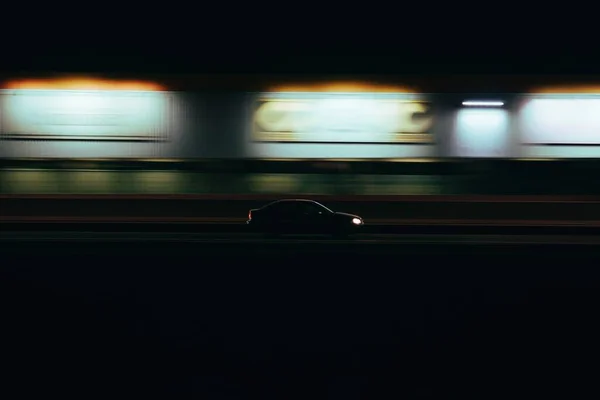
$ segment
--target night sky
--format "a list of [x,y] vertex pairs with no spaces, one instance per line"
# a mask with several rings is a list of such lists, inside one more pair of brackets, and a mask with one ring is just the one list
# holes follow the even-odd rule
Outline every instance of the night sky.
[[254,3],[254,8],[245,10],[229,2],[222,7],[230,10],[228,14],[215,10],[198,13],[196,8],[179,9],[175,11],[165,9],[143,10],[134,8],[111,10],[108,4],[99,15],[98,7],[87,9],[86,19],[82,17],[83,9],[76,13],[59,12],[57,7],[48,12],[61,14],[59,19],[38,17],[30,22],[11,17],[4,20],[0,72],[52,72],[203,73],[276,73],[381,74],[486,73],[510,74],[515,73],[579,73],[594,74],[600,71],[600,56],[596,54],[595,35],[577,28],[551,26],[550,21],[532,20],[509,20],[496,10],[488,10],[485,18],[478,14],[444,15],[445,10],[438,9],[431,15],[433,5],[423,5],[428,10],[412,10],[386,17],[391,11],[379,10],[376,18],[360,7],[351,12],[355,15],[317,16],[323,9],[310,13],[314,21],[299,14],[306,7],[279,8],[276,15]]

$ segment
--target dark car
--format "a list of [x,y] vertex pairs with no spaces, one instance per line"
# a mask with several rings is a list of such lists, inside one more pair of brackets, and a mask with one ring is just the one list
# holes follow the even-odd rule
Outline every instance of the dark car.
[[257,209],[250,209],[247,224],[257,232],[274,235],[299,233],[312,234],[328,234],[338,236],[346,236],[357,232],[364,223],[363,219],[356,215],[334,211],[315,201],[302,199],[286,199],[273,202]]

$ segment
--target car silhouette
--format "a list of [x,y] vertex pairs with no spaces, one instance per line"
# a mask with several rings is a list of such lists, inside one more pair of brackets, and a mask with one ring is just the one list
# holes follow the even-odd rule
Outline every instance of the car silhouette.
[[304,199],[283,199],[267,204],[261,208],[253,209],[249,211],[247,224],[256,232],[270,235],[293,234],[327,234],[339,237],[344,237],[356,233],[364,223],[363,219],[356,215],[334,211],[315,201]]

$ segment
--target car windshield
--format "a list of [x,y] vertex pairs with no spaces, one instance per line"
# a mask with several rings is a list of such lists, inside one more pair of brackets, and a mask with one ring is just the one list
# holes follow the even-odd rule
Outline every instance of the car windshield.
[[330,213],[333,213],[333,211],[327,207],[320,203],[316,202],[309,202],[311,203],[320,208],[321,208]]

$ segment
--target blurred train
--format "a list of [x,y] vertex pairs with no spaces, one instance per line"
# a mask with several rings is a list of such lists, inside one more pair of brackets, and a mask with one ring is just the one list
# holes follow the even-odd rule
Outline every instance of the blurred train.
[[539,159],[582,158],[600,158],[600,90],[570,88],[521,93],[480,91],[451,92],[430,86],[426,93],[396,85],[344,84],[314,87],[307,84],[294,86],[266,85],[254,88],[231,82],[226,86],[198,89],[196,85],[182,83],[177,87],[161,84],[133,84],[117,80],[48,79],[6,81],[0,93],[0,159],[36,158],[77,159],[99,158],[172,160],[207,159],[352,159],[391,160],[465,158]]

